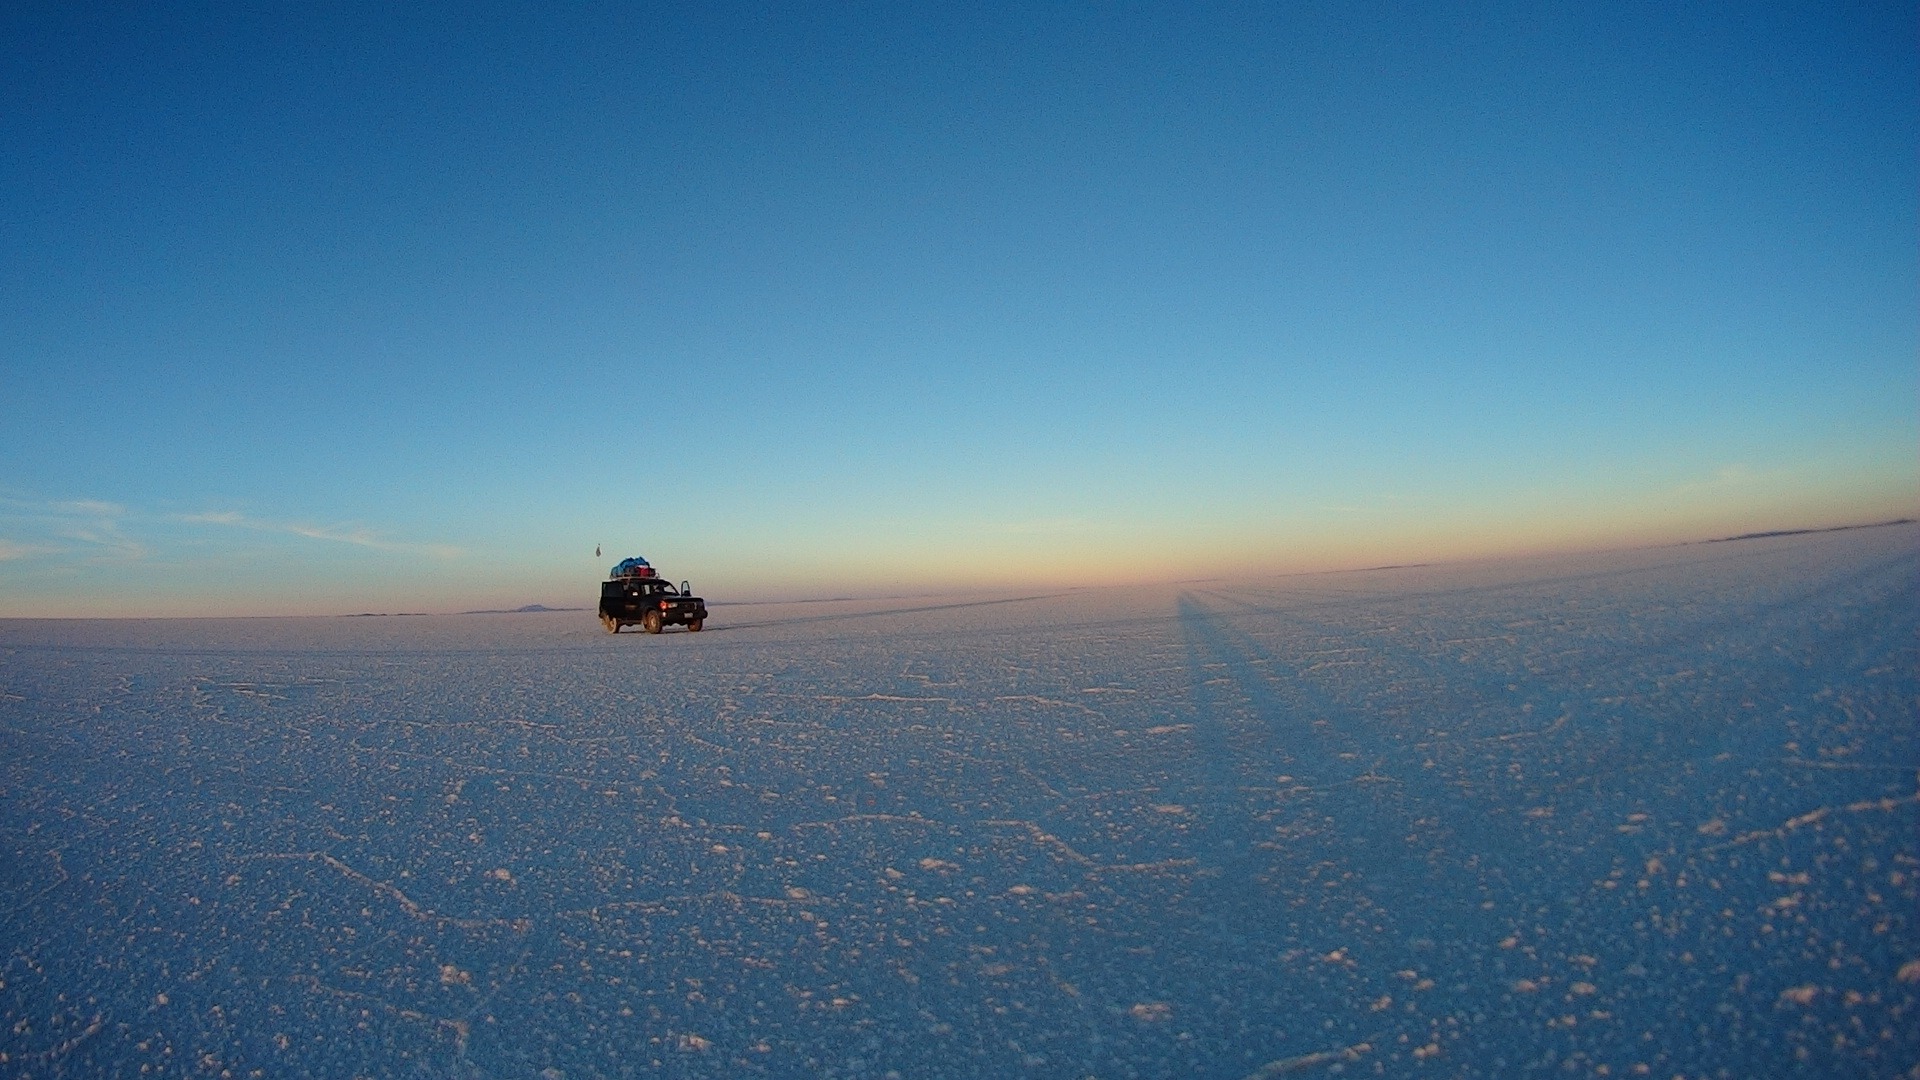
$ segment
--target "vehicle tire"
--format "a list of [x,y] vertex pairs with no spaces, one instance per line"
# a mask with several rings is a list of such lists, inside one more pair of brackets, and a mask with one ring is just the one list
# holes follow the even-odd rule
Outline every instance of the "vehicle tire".
[[687,623],[687,629],[691,632],[699,632],[703,627],[703,619],[696,619]]
[[606,631],[611,634],[618,633],[620,626],[619,621],[609,615],[603,613],[600,618]]
[[646,633],[659,635],[663,628],[663,621],[660,611],[649,611],[643,616],[642,625]]

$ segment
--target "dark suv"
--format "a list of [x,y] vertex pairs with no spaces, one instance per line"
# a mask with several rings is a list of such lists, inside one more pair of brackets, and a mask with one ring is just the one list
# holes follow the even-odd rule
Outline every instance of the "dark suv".
[[604,581],[598,610],[603,625],[609,633],[617,633],[622,626],[638,624],[649,634],[659,634],[666,625],[685,625],[691,632],[702,630],[707,611],[703,598],[691,595],[684,581],[678,589],[663,579],[642,559],[628,559],[617,565],[608,580]]

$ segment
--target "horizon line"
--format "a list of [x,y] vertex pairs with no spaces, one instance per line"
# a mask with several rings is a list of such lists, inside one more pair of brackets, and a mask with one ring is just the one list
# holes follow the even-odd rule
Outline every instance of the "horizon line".
[[[1764,530],[1719,537],[1617,547],[1595,547],[1548,553],[1517,553],[1365,566],[1260,573],[1256,572],[1173,579],[1166,584],[1182,585],[1259,578],[1326,576],[1430,568],[1541,557],[1567,557],[1663,549],[1848,532],[1920,523],[1920,518],[1902,517],[1872,522]],[[578,605],[554,606],[534,602],[515,608],[496,608],[453,611],[343,612],[170,615],[0,615],[0,622],[29,621],[100,621],[258,619],[422,618],[582,612],[593,608]],[[1000,591],[988,586],[957,586],[921,591],[774,599],[745,599],[710,601],[710,606],[751,606],[861,602],[973,594]],[[1065,592],[1124,587],[1130,583],[1051,585]]]

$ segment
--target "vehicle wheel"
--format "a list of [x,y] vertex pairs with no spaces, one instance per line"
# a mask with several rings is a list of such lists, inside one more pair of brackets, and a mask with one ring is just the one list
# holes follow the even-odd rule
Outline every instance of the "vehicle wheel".
[[612,617],[603,613],[600,617],[603,626],[608,633],[618,633],[620,626],[620,622]]
[[661,634],[663,627],[663,620],[659,611],[649,611],[643,616],[642,625],[645,631],[650,634]]
[[703,627],[703,620],[699,619],[691,620],[687,625],[687,629],[691,632],[699,632]]

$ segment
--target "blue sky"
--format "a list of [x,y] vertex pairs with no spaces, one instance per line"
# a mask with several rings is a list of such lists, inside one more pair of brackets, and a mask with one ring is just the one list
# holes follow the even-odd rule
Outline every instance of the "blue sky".
[[1281,571],[1663,541],[1907,515],[1920,503],[1920,69],[1914,4],[1694,5],[623,5],[586,6],[128,5],[24,3],[0,20],[0,615],[287,613],[589,603],[607,564],[639,552],[716,598],[743,598]]

